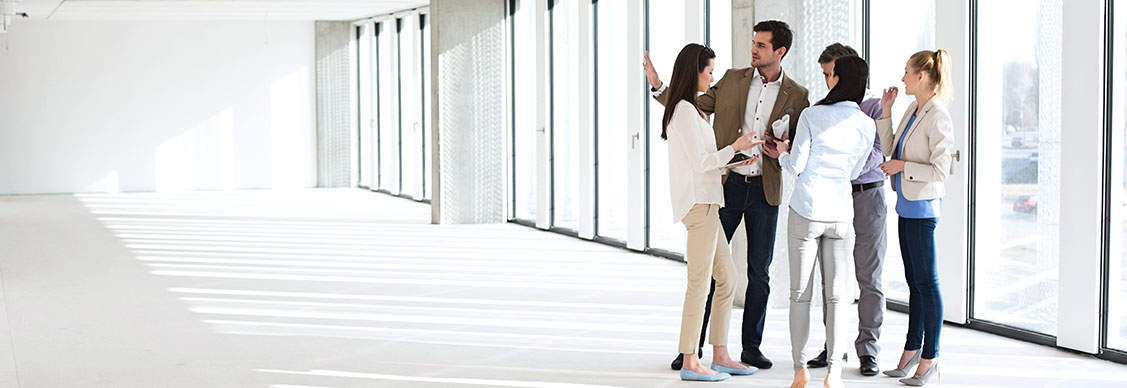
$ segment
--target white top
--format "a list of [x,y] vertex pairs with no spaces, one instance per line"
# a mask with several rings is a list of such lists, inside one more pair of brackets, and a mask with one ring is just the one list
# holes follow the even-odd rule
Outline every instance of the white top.
[[850,181],[857,178],[861,172],[873,145],[876,128],[873,119],[860,110],[858,105],[850,100],[830,105],[817,105],[804,110],[797,124],[797,132],[788,153],[783,153],[779,158],[780,165],[787,171],[799,176],[790,201],[790,208],[808,220],[824,222],[853,222],[852,187]]
[[711,126],[698,112],[692,104],[683,100],[678,102],[666,131],[668,146],[670,196],[672,204],[674,223],[681,221],[687,214],[694,204],[711,204],[724,205],[723,187],[721,180],[725,165],[736,153],[730,145],[716,151],[715,135]]
[[[742,125],[739,133],[743,135],[753,131],[757,133],[753,139],[757,140],[764,137],[770,127],[770,117],[782,84],[782,74],[775,82],[770,82],[755,69],[752,81],[748,90],[748,96]],[[732,169],[736,173],[747,176],[762,176],[762,146],[756,145],[750,149],[741,152],[749,156],[760,155],[752,164]]]

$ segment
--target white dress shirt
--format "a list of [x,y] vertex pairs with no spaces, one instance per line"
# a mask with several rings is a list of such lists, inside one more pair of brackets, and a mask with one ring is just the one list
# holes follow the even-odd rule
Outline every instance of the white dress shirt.
[[790,201],[790,208],[808,220],[823,222],[853,222],[852,188],[850,181],[857,178],[861,172],[873,145],[876,127],[873,119],[863,112],[855,102],[845,101],[830,105],[816,105],[804,110],[797,124],[797,131],[789,152],[781,154],[778,160],[783,169],[799,176]]
[[690,103],[682,100],[678,102],[666,131],[668,146],[670,196],[672,204],[673,223],[680,222],[695,204],[711,204],[724,205],[723,188],[721,178],[727,163],[736,153],[730,145],[716,151],[715,134],[710,124],[699,114],[697,109]]
[[[757,140],[763,138],[771,124],[769,120],[780,90],[783,78],[782,72],[776,81],[770,82],[755,69],[753,75],[753,79],[748,91],[748,95],[743,122],[740,131],[741,136],[755,130],[756,134],[753,140]],[[752,164],[735,168],[730,171],[747,176],[762,176],[762,165],[763,161],[762,146],[757,145],[750,149],[740,152],[749,156],[760,155]],[[652,93],[655,98],[663,94],[668,85],[664,84]]]
[[[769,120],[780,90],[783,78],[781,74],[775,82],[770,82],[755,69],[748,93],[747,104],[743,121],[740,131],[741,136],[754,130],[756,140],[764,137],[770,126]],[[732,169],[732,171],[745,176],[762,176],[762,146],[758,145],[750,149],[741,152],[749,156],[760,155],[755,162],[749,165]]]

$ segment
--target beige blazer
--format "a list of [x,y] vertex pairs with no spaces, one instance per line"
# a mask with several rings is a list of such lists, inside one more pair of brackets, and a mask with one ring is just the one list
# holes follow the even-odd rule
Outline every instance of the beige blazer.
[[[718,82],[697,98],[697,105],[705,114],[714,114],[713,125],[718,150],[732,144],[739,136],[748,103],[748,93],[755,71],[754,67],[729,69]],[[784,73],[777,98],[769,117],[769,124],[787,114],[791,115],[788,139],[794,138],[799,117],[804,109],[809,106],[808,90],[791,79]],[[763,187],[766,200],[771,206],[779,206],[782,202],[782,171],[777,159],[771,158],[763,154],[762,158],[763,164]],[[663,92],[657,99],[663,106],[668,98],[668,93]],[[723,179],[727,179],[727,170],[725,170]]]
[[[905,166],[901,181],[903,188],[896,187],[893,181],[893,190],[901,190],[905,198],[913,201],[939,198],[945,195],[944,182],[950,174],[954,149],[953,124],[945,105],[937,97],[933,97],[924,105],[908,133],[901,153],[897,159],[905,161]],[[918,102],[913,102],[905,113],[895,133],[893,131],[891,118],[877,120],[877,125],[883,154],[888,157],[893,157],[898,143],[912,114],[917,110]]]

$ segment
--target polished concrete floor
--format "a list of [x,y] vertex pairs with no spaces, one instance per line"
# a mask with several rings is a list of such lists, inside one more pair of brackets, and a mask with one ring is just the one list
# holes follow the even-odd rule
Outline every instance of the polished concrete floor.
[[[0,199],[0,387],[42,388],[99,387],[262,387],[289,388],[482,386],[568,388],[698,386],[681,381],[667,366],[675,351],[684,283],[683,264],[512,224],[463,226],[430,225],[428,205],[360,190],[301,190],[97,195],[9,196]],[[943,384],[951,387],[1127,387],[1127,366],[948,325],[943,336]],[[791,378],[786,310],[770,310],[764,350],[777,367],[716,384],[726,386],[787,387]],[[889,312],[882,341],[881,366],[892,367],[905,333],[906,316]],[[897,387],[896,379],[858,376],[855,361],[845,369],[847,387]],[[732,354],[739,352],[739,330],[731,331]],[[809,348],[813,352],[824,336],[815,330]],[[815,370],[812,387],[819,387],[823,371]],[[738,327],[738,310],[731,325]]]

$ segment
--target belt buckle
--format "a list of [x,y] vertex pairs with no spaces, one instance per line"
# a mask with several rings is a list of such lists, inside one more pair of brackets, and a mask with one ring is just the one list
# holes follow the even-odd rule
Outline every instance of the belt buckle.
[[753,183],[752,180],[754,177],[744,175],[743,178],[745,182],[745,184],[749,184]]

